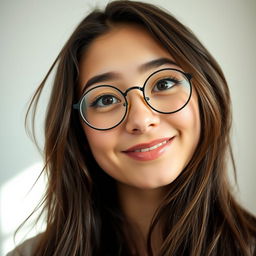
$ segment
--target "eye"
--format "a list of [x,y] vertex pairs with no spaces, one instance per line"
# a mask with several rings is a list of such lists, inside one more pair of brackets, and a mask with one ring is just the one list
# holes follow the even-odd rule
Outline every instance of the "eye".
[[98,108],[96,107],[106,107],[122,102],[119,99],[112,95],[104,95],[97,98],[97,99],[92,102],[90,106]]
[[154,86],[153,91],[155,92],[159,92],[171,89],[174,86],[180,83],[178,80],[170,78],[165,78],[167,79],[162,79],[158,81],[157,82]]

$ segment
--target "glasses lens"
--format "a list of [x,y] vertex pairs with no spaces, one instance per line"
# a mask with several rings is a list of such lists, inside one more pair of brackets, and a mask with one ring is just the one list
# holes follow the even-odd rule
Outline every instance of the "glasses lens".
[[114,88],[110,86],[98,86],[88,91],[84,96],[81,103],[81,108],[80,110],[83,117],[86,122],[93,127],[99,129],[108,129],[113,127],[119,123],[124,117],[126,112],[126,105],[125,99],[121,93],[121,92]]
[[191,92],[191,88],[190,83],[187,77],[183,73],[179,71],[166,69],[167,70],[162,70],[155,73],[147,80],[145,87],[145,98],[147,99],[147,103],[154,109],[160,112],[165,113],[169,113],[177,111],[184,107],[190,99]]

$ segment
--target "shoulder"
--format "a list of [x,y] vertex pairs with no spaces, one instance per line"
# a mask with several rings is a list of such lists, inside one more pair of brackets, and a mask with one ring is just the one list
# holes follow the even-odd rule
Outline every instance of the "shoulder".
[[41,234],[38,235],[27,240],[18,246],[13,250],[6,255],[7,256],[32,256],[34,252],[36,246],[37,246],[39,239],[40,241]]

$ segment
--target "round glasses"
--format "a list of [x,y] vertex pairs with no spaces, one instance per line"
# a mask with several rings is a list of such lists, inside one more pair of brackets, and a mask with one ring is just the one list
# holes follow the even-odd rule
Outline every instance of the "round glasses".
[[79,102],[73,105],[73,108],[79,110],[80,115],[85,123],[92,128],[98,130],[109,130],[119,125],[126,117],[128,110],[128,102],[126,97],[129,91],[136,89],[141,90],[145,101],[150,108],[159,113],[166,114],[174,113],[185,107],[191,98],[192,90],[191,81],[192,75],[176,69],[167,68],[156,71],[149,76],[142,87],[135,86],[129,88],[124,92],[117,88],[111,85],[99,85],[87,90],[83,95]]

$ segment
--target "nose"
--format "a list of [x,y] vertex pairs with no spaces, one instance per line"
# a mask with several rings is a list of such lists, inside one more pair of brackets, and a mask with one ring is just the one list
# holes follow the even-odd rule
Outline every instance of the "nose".
[[133,93],[129,98],[128,109],[128,113],[125,124],[125,129],[126,127],[127,132],[135,134],[142,134],[147,132],[151,130],[152,128],[157,127],[160,121],[159,113],[156,112],[149,107],[145,101],[141,93],[142,92],[136,91],[138,92],[133,92]]

